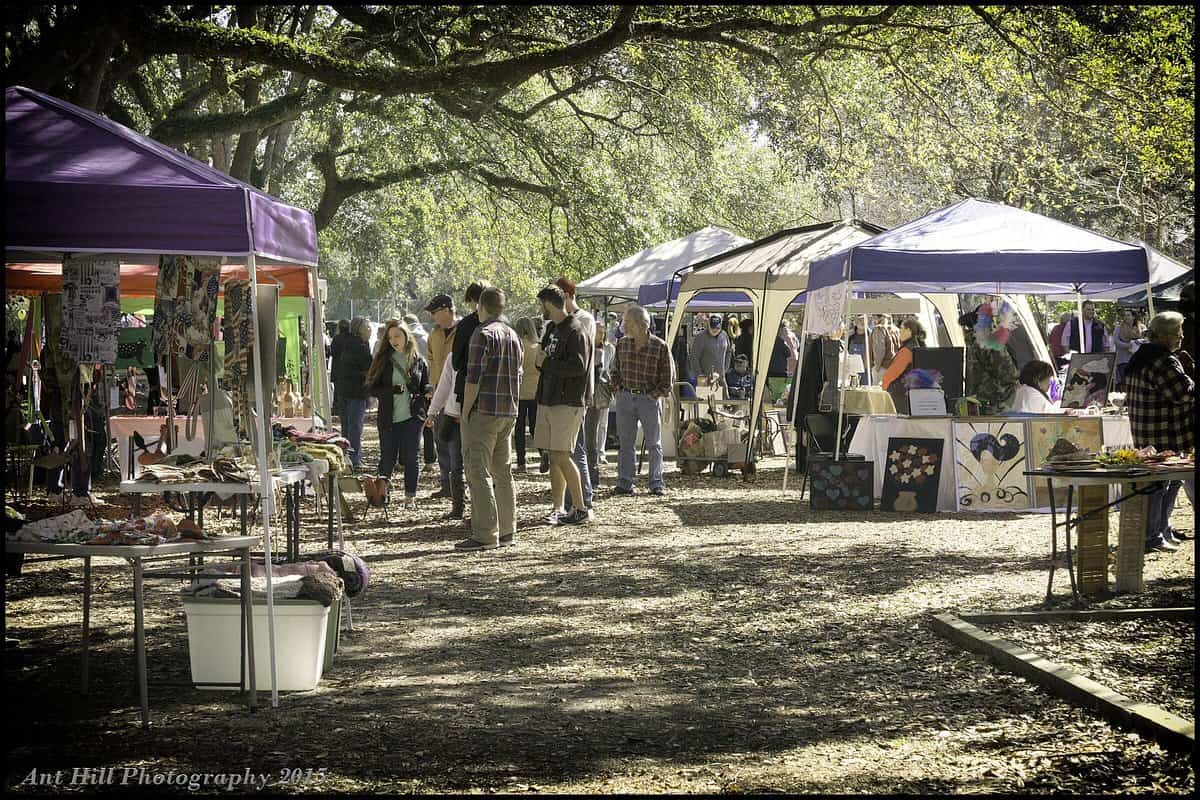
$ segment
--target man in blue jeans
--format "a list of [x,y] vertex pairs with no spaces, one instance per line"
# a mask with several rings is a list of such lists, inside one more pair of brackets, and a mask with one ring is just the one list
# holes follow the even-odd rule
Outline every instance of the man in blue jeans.
[[[1178,356],[1183,337],[1183,316],[1175,312],[1165,312],[1156,315],[1149,323],[1146,343],[1141,346],[1131,359],[1125,371],[1126,402],[1129,412],[1134,444],[1139,447],[1152,446],[1161,451],[1170,450],[1180,453],[1193,449],[1196,384],[1187,373]],[[1149,498],[1145,551],[1175,551],[1185,536],[1168,524],[1182,483],[1178,481],[1161,481]]]
[[627,311],[624,318],[625,335],[617,345],[613,366],[610,373],[610,386],[616,398],[616,415],[620,442],[617,485],[613,493],[620,495],[632,495],[635,476],[636,445],[638,425],[642,426],[644,443],[649,455],[649,492],[659,497],[665,493],[663,474],[663,451],[661,441],[661,415],[660,400],[668,394],[674,381],[674,365],[670,350],[664,340],[650,333],[650,317],[644,308],[635,305]]

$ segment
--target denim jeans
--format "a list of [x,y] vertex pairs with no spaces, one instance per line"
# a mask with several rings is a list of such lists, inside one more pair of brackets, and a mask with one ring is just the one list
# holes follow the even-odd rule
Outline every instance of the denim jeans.
[[1182,481],[1165,481],[1160,483],[1152,494],[1148,498],[1146,539],[1147,547],[1161,543],[1168,528],[1170,516],[1174,508],[1177,496],[1182,486]]
[[632,393],[623,389],[616,400],[617,421],[620,443],[617,487],[623,490],[633,489],[636,472],[636,446],[638,423],[642,426],[644,443],[649,453],[649,489],[665,488],[663,473],[663,450],[661,442],[661,411],[658,401],[647,395]]
[[442,412],[437,418],[434,428],[435,441],[440,477],[441,489],[446,494],[450,494],[450,480],[453,473],[462,474],[463,466],[461,427],[455,425],[455,433],[450,441],[442,440],[441,433],[442,428],[447,416]]
[[[572,456],[572,460],[580,472],[581,485],[585,508],[591,510],[593,506],[594,487],[589,473],[585,440],[585,424],[581,422]],[[573,507],[569,491],[567,491],[564,506],[565,511],[571,511]]]
[[387,429],[380,429],[381,458],[378,475],[390,478],[398,460],[403,466],[404,474],[405,494],[409,497],[415,497],[419,478],[422,422],[413,417],[403,422],[394,423]]
[[526,466],[526,429],[530,438],[534,436],[536,427],[537,399],[530,400],[520,400],[518,406],[518,413],[514,429],[515,447],[518,467]]
[[584,426],[587,460],[590,482],[594,490],[599,484],[599,465],[601,457],[605,453],[608,422],[608,408],[590,408],[589,407],[585,415]]
[[349,458],[353,466],[362,468],[363,464],[362,443],[363,428],[367,402],[367,398],[344,398],[341,418],[343,435],[347,438],[350,444]]

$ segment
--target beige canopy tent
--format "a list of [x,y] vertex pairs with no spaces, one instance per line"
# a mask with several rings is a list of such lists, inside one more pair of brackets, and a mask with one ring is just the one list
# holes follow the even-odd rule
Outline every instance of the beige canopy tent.
[[577,296],[603,300],[605,304],[613,303],[636,302],[641,285],[667,281],[696,264],[740,246],[750,244],[749,240],[715,226],[709,226],[683,237],[645,249],[624,259],[600,273],[578,283],[576,291]]
[[[866,240],[884,231],[883,227],[855,219],[821,223],[781,231],[700,262],[682,279],[677,301],[670,310],[666,341],[672,342],[682,322],[686,306],[696,297],[711,291],[741,291],[750,298],[754,309],[755,341],[754,365],[768,364],[775,344],[775,335],[788,308],[808,287],[808,270],[811,262]],[[944,346],[965,347],[962,329],[956,324],[959,316],[958,298],[954,294],[895,293],[894,310],[880,310],[877,300],[851,301],[853,315],[877,313],[913,313],[921,318],[933,339]],[[754,435],[760,418],[767,380],[766,369],[756,369],[749,435]],[[1038,329],[1025,296],[1007,296],[1015,305],[1022,324],[1032,331]],[[1048,360],[1048,352],[1041,336],[1029,336],[1037,358]]]

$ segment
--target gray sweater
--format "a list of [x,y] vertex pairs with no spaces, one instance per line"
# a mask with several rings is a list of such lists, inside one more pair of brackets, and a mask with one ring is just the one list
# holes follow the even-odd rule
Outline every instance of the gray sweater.
[[730,368],[732,351],[728,335],[723,331],[716,336],[711,335],[707,330],[695,336],[690,346],[689,365],[694,375],[709,375],[714,372],[723,377]]

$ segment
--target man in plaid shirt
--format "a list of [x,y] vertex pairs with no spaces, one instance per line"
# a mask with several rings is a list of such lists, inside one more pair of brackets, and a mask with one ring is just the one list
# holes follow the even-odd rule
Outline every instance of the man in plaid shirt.
[[[1148,343],[1141,346],[1131,359],[1125,373],[1126,404],[1129,411],[1134,442],[1137,447],[1152,446],[1159,450],[1171,450],[1182,453],[1193,449],[1196,384],[1187,374],[1176,354],[1182,343],[1182,314],[1166,312],[1157,315],[1149,322]],[[1171,551],[1177,549],[1181,535],[1168,524],[1181,485],[1179,481],[1161,482],[1148,501],[1146,551]]]
[[674,381],[674,364],[668,347],[664,340],[650,333],[650,316],[644,308],[635,305],[627,311],[624,318],[625,334],[617,344],[613,366],[610,372],[610,387],[617,399],[615,408],[620,442],[617,485],[614,491],[619,495],[632,495],[635,472],[636,440],[639,421],[642,426],[645,446],[649,451],[649,492],[654,495],[663,495],[665,491],[663,476],[663,451],[661,441],[661,412],[659,400],[668,394]]
[[513,543],[515,534],[515,495],[510,468],[510,437],[517,414],[523,348],[515,331],[501,319],[505,304],[503,291],[490,287],[481,293],[479,308],[480,323],[471,336],[465,376],[462,422],[465,443],[464,467],[471,498],[471,537],[456,544],[456,549],[463,551],[486,550]]

